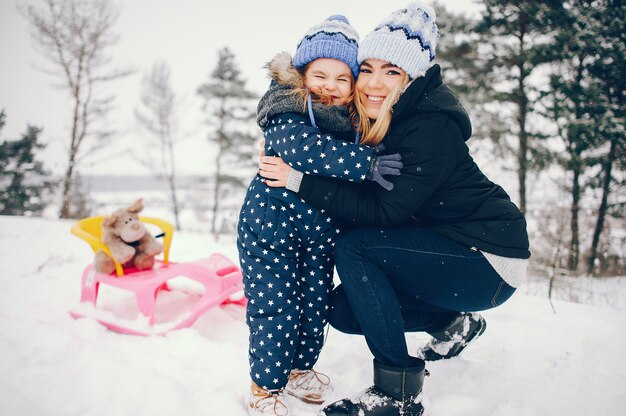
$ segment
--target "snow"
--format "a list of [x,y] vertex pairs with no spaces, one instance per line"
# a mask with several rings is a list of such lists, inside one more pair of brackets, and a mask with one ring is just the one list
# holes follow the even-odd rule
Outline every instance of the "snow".
[[[72,319],[67,311],[78,304],[81,272],[93,257],[87,245],[69,234],[71,222],[56,220],[0,216],[0,261],[3,266],[0,282],[0,414],[18,416],[129,415],[245,415],[249,384],[247,372],[247,331],[242,307],[234,305],[209,310],[191,327],[161,336],[143,337],[117,334],[91,319]],[[424,391],[431,416],[623,415],[626,404],[626,337],[624,323],[626,305],[587,305],[555,300],[556,315],[546,298],[526,295],[522,289],[511,300],[495,310],[483,312],[489,325],[484,335],[457,359],[427,364],[431,376],[426,378]],[[362,337],[346,335],[331,329],[317,369],[330,376],[334,385],[333,400],[352,396],[371,385],[371,356]],[[196,260],[217,251],[236,261],[236,249],[233,236],[216,241],[202,233],[183,232],[175,235],[171,256],[176,261]],[[108,297],[103,305],[114,312],[127,313],[130,300],[104,288],[99,297]],[[287,398],[293,415],[313,416],[319,408]],[[183,307],[191,299],[173,297],[168,293],[160,305]],[[407,339],[413,352],[429,339],[424,335],[410,334]],[[617,286],[617,290],[626,291],[625,283]]]

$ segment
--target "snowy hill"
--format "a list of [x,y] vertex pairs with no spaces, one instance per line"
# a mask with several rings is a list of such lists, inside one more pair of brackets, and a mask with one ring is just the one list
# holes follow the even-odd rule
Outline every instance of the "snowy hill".
[[[117,334],[90,319],[73,320],[66,311],[78,303],[81,271],[93,258],[87,245],[69,234],[71,222],[13,217],[0,217],[0,261],[2,265],[0,290],[0,414],[15,416],[72,416],[76,415],[155,416],[183,415],[188,416],[245,415],[248,389],[247,360],[247,330],[242,309],[234,306],[209,310],[192,327],[164,336],[140,337]],[[555,315],[546,299],[517,294],[502,307],[484,313],[489,326],[483,337],[456,360],[427,364],[432,376],[426,379],[425,390],[432,416],[557,416],[622,415],[626,406],[626,335],[624,329],[624,304],[614,307],[584,305],[557,301]],[[371,381],[371,357],[361,337],[345,335],[331,329],[317,369],[330,376],[335,386],[334,397],[341,398],[369,386]],[[195,260],[218,250],[236,262],[236,247],[233,239],[216,242],[205,234],[181,233],[174,237],[171,258],[178,261]],[[317,415],[317,407],[291,402],[295,416]],[[408,336],[412,349],[426,341],[425,337],[412,334]],[[126,302],[115,293],[103,290],[101,297],[109,295],[111,304]],[[624,282],[619,289],[626,291]]]

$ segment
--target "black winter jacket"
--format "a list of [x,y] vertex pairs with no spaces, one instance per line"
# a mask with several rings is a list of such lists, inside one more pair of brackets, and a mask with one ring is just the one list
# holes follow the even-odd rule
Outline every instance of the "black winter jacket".
[[420,224],[470,247],[505,257],[528,258],[530,254],[525,218],[503,189],[489,180],[480,170],[474,161],[465,142],[471,135],[471,125],[468,115],[454,94],[442,81],[439,66],[435,65],[424,76],[413,81],[393,108],[392,121],[387,136],[382,140],[387,154],[400,153],[404,164],[401,175],[392,179],[395,186],[391,192],[368,182],[360,185],[318,176],[304,175],[298,195],[306,201],[336,217],[356,225],[393,226]]

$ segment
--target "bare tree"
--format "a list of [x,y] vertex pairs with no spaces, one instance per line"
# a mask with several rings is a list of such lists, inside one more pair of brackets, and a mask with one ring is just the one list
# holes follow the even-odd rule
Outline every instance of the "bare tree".
[[[113,133],[109,130],[95,128],[96,122],[101,122],[110,108],[113,96],[102,91],[99,87],[104,84],[127,75],[130,71],[122,71],[111,68],[111,59],[107,52],[118,41],[118,37],[113,31],[113,25],[119,15],[110,0],[44,0],[44,4],[41,8],[28,4],[21,5],[22,14],[32,26],[32,34],[38,48],[51,66],[46,72],[61,79],[61,85],[70,95],[72,102],[72,115],[67,168],[63,180],[62,203],[59,216],[64,219],[72,217],[70,198],[76,166],[81,158],[97,149]],[[95,140],[85,140],[90,136]],[[86,148],[85,143],[89,143],[90,147]]]
[[153,65],[151,73],[143,78],[141,97],[141,107],[136,109],[135,114],[137,119],[145,129],[151,135],[152,141],[156,146],[150,146],[150,150],[156,147],[159,157],[141,160],[144,165],[148,167],[157,178],[165,181],[168,185],[173,213],[174,213],[176,229],[180,230],[179,214],[180,210],[177,195],[174,146],[176,142],[177,121],[176,110],[176,97],[170,85],[170,68],[165,62],[158,62]]

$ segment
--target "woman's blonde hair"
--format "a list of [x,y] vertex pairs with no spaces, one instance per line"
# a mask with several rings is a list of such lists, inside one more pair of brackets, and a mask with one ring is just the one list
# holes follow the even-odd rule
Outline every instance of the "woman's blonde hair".
[[358,122],[357,128],[361,135],[360,143],[366,145],[375,146],[380,143],[387,133],[391,122],[392,114],[392,107],[396,104],[409,82],[409,76],[403,72],[401,81],[398,84],[383,101],[378,118],[372,123],[366,113],[363,105],[360,100],[360,96],[356,91],[356,86],[354,93],[355,97],[354,101]]

